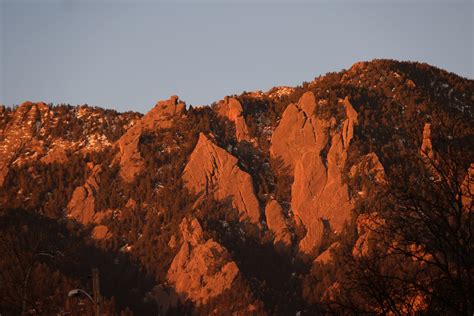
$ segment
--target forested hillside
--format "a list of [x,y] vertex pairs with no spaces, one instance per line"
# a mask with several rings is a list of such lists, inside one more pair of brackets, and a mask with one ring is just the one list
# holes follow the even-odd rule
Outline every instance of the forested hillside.
[[474,81],[425,64],[387,60],[355,63],[350,69],[327,74],[296,87],[276,87],[266,92],[244,92],[202,107],[190,107],[176,96],[159,102],[146,115],[88,107],[26,102],[18,107],[0,107],[0,278],[0,313],[6,315],[33,314],[90,314],[94,308],[86,297],[68,297],[69,290],[79,288],[91,293],[91,268],[99,268],[102,297],[101,309],[104,314],[145,315],[244,315],[385,314],[421,314],[472,315],[474,311],[474,221],[473,216],[474,170]]

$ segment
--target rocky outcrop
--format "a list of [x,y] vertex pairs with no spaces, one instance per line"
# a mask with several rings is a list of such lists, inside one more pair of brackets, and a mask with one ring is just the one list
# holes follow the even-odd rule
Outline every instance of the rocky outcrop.
[[37,131],[44,122],[43,121],[49,118],[42,115],[48,112],[49,108],[45,103],[39,103],[25,102],[17,108],[10,121],[3,132],[2,139],[0,139],[0,187],[2,186],[8,173],[11,164],[18,156],[23,148],[27,146],[35,149],[35,155],[37,156],[44,151],[33,138]]
[[312,254],[320,244],[324,235],[341,232],[344,224],[349,219],[353,205],[350,200],[348,186],[342,179],[342,170],[346,158],[341,135],[337,133],[332,137],[331,146],[327,155],[327,161],[326,165],[320,155],[313,151],[303,155],[295,170],[294,182],[292,186],[292,206],[295,215],[299,218],[306,229],[306,236],[300,241],[300,251],[306,254]]
[[420,152],[422,156],[430,159],[431,161],[433,158],[433,149],[431,139],[431,125],[430,123],[426,123],[424,124],[423,133],[423,137]]
[[170,128],[174,119],[181,116],[185,110],[185,104],[179,101],[178,96],[172,96],[169,100],[161,101],[157,103],[155,107],[144,116],[121,137],[117,142],[119,149],[116,159],[120,165],[120,174],[123,180],[130,183],[134,181],[137,174],[143,170],[144,163],[139,151],[138,146],[142,133],[147,130],[155,130],[161,128]]
[[344,107],[346,115],[341,128],[337,128],[335,118],[323,120],[316,117],[315,112],[318,106],[325,106],[325,103],[317,104],[312,92],[307,92],[300,99],[297,105],[289,105],[283,114],[281,120],[272,137],[271,154],[274,158],[280,159],[293,171],[294,179],[292,190],[291,206],[298,222],[302,224],[306,231],[305,237],[301,240],[299,248],[302,253],[309,255],[314,255],[326,235],[340,233],[345,223],[350,217],[350,213],[353,207],[349,193],[348,186],[343,180],[342,174],[347,157],[347,151],[354,134],[354,127],[357,123],[357,114],[347,98],[339,101],[340,106]]
[[333,264],[334,262],[334,254],[341,248],[341,244],[338,242],[334,242],[336,243],[331,244],[331,246],[320,254],[313,262],[313,264],[322,264],[320,265],[329,264]]
[[239,168],[237,158],[218,146],[208,137],[201,133],[198,141],[194,149],[184,170],[182,177],[187,188],[198,194],[209,195],[213,196],[216,200],[225,201],[230,198],[232,201],[232,206],[239,211],[241,220],[247,220],[255,224],[259,225],[260,213],[259,204],[254,191],[252,179],[250,175]]
[[111,238],[111,234],[109,231],[108,227],[105,225],[96,225],[92,231],[92,237],[99,240]]
[[99,175],[102,170],[102,166],[100,165],[93,166],[89,163],[88,166],[91,170],[91,174],[90,175],[83,186],[80,186],[75,189],[69,202],[67,206],[68,217],[72,218],[77,221],[85,225],[89,223],[94,221],[95,209],[95,199],[98,193],[99,189],[100,179]]
[[275,200],[270,200],[267,204],[265,210],[265,215],[268,228],[273,233],[274,237],[274,242],[275,248],[279,251],[283,251],[288,250],[291,246],[292,240],[292,236],[284,216],[283,210],[280,204]]
[[358,115],[357,113],[349,101],[348,97],[346,97],[342,102],[344,106],[346,115],[346,118],[343,123],[342,131],[342,135],[344,147],[345,148],[347,149],[354,135],[354,126],[358,124],[358,118],[357,120]]
[[236,137],[237,141],[245,141],[250,142],[250,138],[247,126],[243,114],[243,110],[242,106],[238,100],[227,96],[224,100],[220,101],[217,107],[217,113],[221,116],[226,118],[235,124],[236,133]]
[[[383,186],[387,184],[387,180],[385,170],[378,157],[376,153],[371,152],[366,155],[360,158],[360,161],[351,167],[349,172],[349,176],[352,180],[358,177],[368,180],[371,183],[376,186]],[[359,190],[356,193],[357,198],[366,198],[368,194],[370,189],[365,181],[362,182],[360,187],[357,188],[353,187],[352,190]]]
[[273,133],[271,141],[270,155],[274,158],[282,160],[285,165],[293,171],[297,163],[306,152],[315,151],[319,148],[323,148],[327,140],[326,121],[318,120],[314,114],[316,107],[315,95],[311,92],[306,92],[300,99],[298,104],[290,104],[283,113],[280,123]]
[[176,292],[183,300],[188,299],[198,305],[206,304],[209,300],[218,296],[226,290],[231,288],[233,282],[239,274],[239,270],[236,264],[231,259],[230,255],[226,249],[212,239],[205,240],[203,233],[202,228],[197,219],[193,218],[184,218],[180,225],[180,229],[182,237],[182,243],[180,249],[172,262],[167,275],[168,281],[173,285]]

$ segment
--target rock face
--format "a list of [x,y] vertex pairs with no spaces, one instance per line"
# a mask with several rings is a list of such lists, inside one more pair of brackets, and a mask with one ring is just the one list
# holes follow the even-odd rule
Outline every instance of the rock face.
[[140,137],[145,130],[153,130],[161,128],[167,128],[171,127],[174,118],[180,117],[185,112],[185,103],[179,101],[178,96],[172,96],[169,100],[161,101],[157,103],[155,107],[144,116],[121,137],[117,143],[120,151],[115,159],[119,161],[120,167],[120,174],[123,180],[130,183],[134,181],[137,174],[142,170],[144,163],[138,148]]
[[430,159],[433,159],[433,151],[431,139],[431,124],[429,123],[425,123],[423,130],[423,136],[421,148],[420,152],[422,156],[426,157]]
[[228,119],[233,122],[234,122],[236,131],[236,137],[237,141],[245,141],[250,142],[250,138],[247,126],[243,114],[243,110],[242,106],[238,100],[230,97],[226,97],[225,99],[219,102],[218,106],[217,111],[219,115]]
[[314,255],[324,236],[328,234],[339,233],[350,216],[353,205],[350,199],[348,187],[343,181],[342,174],[347,157],[347,151],[354,132],[354,127],[357,123],[357,114],[347,98],[338,102],[344,107],[346,115],[341,128],[336,128],[336,119],[323,120],[318,118],[314,114],[317,106],[316,101],[312,92],[306,92],[300,99],[297,105],[290,105],[283,114],[280,124],[276,129],[272,138],[271,155],[280,159],[294,171],[294,181],[292,187],[292,196],[291,205],[297,220],[302,224],[306,231],[306,235],[301,241],[299,246],[300,252],[309,255]]
[[283,210],[279,203],[275,200],[270,200],[267,204],[265,210],[265,215],[267,223],[269,229],[274,235],[274,240],[275,248],[280,251],[284,251],[291,247],[292,237],[284,216]]
[[33,142],[33,137],[43,122],[42,120],[46,119],[43,114],[48,112],[49,108],[45,103],[36,103],[26,102],[19,106],[11,120],[6,127],[1,136],[0,141],[0,187],[2,186],[8,173],[10,165],[17,157],[24,146],[28,146],[34,148],[37,152],[37,156],[42,150],[34,140]]
[[255,194],[251,176],[239,168],[237,159],[226,151],[218,146],[201,132],[195,148],[191,154],[182,176],[186,187],[196,193],[200,193],[206,195],[212,194],[216,200],[222,201],[231,198],[233,207],[239,211],[241,220],[247,220],[258,225],[260,216],[259,204]]
[[91,175],[87,179],[84,185],[80,186],[75,189],[69,202],[67,206],[68,212],[68,217],[72,218],[77,221],[85,225],[91,222],[93,222],[95,213],[95,197],[97,196],[100,182],[99,175],[102,170],[102,166],[100,165],[93,166],[89,165],[91,169]]
[[211,239],[205,240],[201,226],[197,219],[193,218],[184,218],[180,225],[180,229],[182,237],[182,243],[179,251],[172,262],[167,275],[168,281],[173,285],[176,292],[184,299],[189,299],[196,304],[200,305],[205,304],[211,299],[218,296],[231,287],[234,280],[239,275],[239,270],[236,264],[231,260],[230,255],[227,250],[218,243]]
[[273,158],[281,159],[285,165],[293,171],[297,163],[301,158],[303,154],[309,151],[313,151],[323,146],[326,141],[325,129],[324,128],[325,122],[317,119],[314,114],[316,107],[315,95],[311,92],[307,92],[302,96],[297,104],[290,104],[283,113],[280,123],[273,133],[271,143],[270,153]]

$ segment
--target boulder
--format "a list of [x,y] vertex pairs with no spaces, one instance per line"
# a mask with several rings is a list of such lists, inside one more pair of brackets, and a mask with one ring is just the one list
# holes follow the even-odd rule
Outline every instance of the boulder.
[[167,275],[168,282],[173,285],[176,292],[183,300],[189,299],[194,303],[198,305],[205,305],[209,300],[218,296],[226,290],[231,288],[234,281],[239,274],[239,270],[235,262],[232,260],[228,251],[218,243],[211,239],[206,240],[203,234],[202,227],[196,218],[184,218],[180,225],[180,230],[182,237],[182,243],[180,249],[172,262]]
[[239,168],[237,158],[215,144],[212,140],[202,133],[184,169],[182,177],[186,187],[195,193],[206,196],[211,195],[217,200],[221,201],[225,201],[230,198],[232,201],[232,206],[239,211],[241,221],[247,220],[255,224],[259,225],[260,215],[259,204],[254,191],[252,179],[250,175]]

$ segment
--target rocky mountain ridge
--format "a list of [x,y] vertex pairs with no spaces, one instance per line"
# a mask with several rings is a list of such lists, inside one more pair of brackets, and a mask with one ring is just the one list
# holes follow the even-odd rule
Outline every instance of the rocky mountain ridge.
[[[350,69],[325,75],[295,88],[277,87],[266,93],[254,92],[227,97],[209,107],[189,108],[176,96],[160,102],[147,114],[123,113],[87,107],[56,107],[42,103],[25,103],[15,109],[0,107],[0,206],[4,215],[21,210],[49,218],[84,232],[88,243],[111,254],[118,261],[130,260],[152,279],[149,284],[136,284],[130,289],[111,289],[104,296],[111,298],[133,290],[136,300],[119,302],[112,308],[143,313],[262,314],[317,313],[358,308],[364,312],[381,313],[385,310],[410,312],[429,311],[435,297],[421,289],[397,296],[397,303],[388,307],[385,300],[374,302],[362,294],[352,299],[354,306],[346,307],[339,297],[348,298],[347,267],[372,257],[391,253],[381,246],[377,231],[389,226],[390,218],[380,205],[400,180],[419,181],[411,172],[399,177],[408,159],[424,161],[426,172],[442,169],[440,165],[447,153],[459,168],[459,178],[468,179],[474,150],[473,124],[474,82],[424,64],[376,60],[354,64]],[[466,215],[472,213],[472,199],[464,188],[461,208]],[[111,267],[103,266],[104,273],[111,278],[125,277],[113,274]],[[432,179],[442,181],[442,176],[426,176]]]

